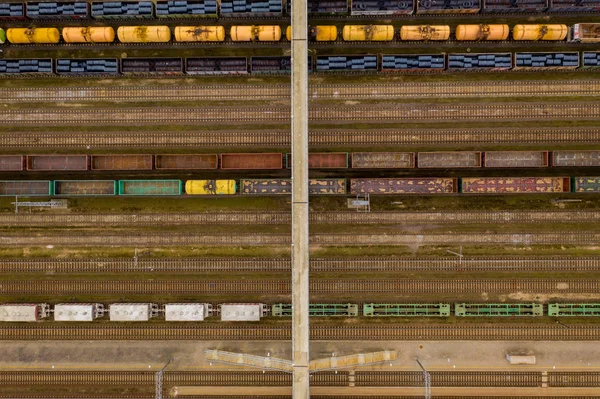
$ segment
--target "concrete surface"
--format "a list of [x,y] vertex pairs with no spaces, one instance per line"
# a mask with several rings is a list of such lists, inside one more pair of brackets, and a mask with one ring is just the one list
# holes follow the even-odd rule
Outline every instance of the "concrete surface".
[[[398,359],[390,364],[364,367],[360,370],[420,370],[414,360],[417,356],[427,370],[467,370],[564,371],[583,370],[600,371],[600,345],[596,342],[578,342],[544,341],[536,342],[466,341],[430,341],[426,342],[408,341],[358,342],[348,341],[313,341],[310,346],[312,359],[317,359],[333,355],[338,356],[384,350],[398,350]],[[171,357],[175,357],[167,370],[204,370],[211,369],[238,370],[237,366],[210,364],[205,360],[204,349],[214,349],[291,359],[291,349],[288,341],[264,342],[158,341],[1,341],[0,346],[0,370],[13,370],[54,369],[58,370],[71,369],[135,370],[160,369]],[[523,355],[534,354],[538,360],[536,366],[510,366],[505,357],[507,353]]]

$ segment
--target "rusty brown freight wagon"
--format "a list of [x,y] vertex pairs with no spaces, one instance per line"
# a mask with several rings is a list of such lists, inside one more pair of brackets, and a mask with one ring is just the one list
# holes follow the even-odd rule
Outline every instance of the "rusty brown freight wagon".
[[232,153],[230,154],[221,154],[221,169],[226,170],[245,170],[268,169],[281,169],[283,166],[282,153]]
[[563,151],[553,151],[552,165],[558,167],[569,167],[592,166],[600,166],[600,151],[589,150],[577,151],[572,151],[567,150]]
[[390,169],[411,168],[415,168],[414,158],[415,160],[414,153],[410,152],[356,152],[351,154],[351,167],[354,169]]
[[350,179],[350,194],[371,194],[375,195],[380,194],[386,195],[391,194],[419,194],[423,195],[434,194],[450,194],[458,192],[458,181],[454,178],[427,178],[397,179],[374,178],[372,179]]
[[23,167],[24,157],[20,155],[0,155],[0,172],[7,171],[22,171]]
[[127,171],[144,170],[153,170],[153,155],[138,155],[132,154],[130,155],[91,155],[91,169],[99,171],[114,171],[123,170]]
[[546,151],[492,151],[484,153],[484,166],[490,168],[519,168],[542,167],[549,167],[549,153]]
[[110,195],[117,195],[116,181],[112,180],[60,180],[54,182],[54,189],[55,195],[89,196]]
[[163,154],[155,156],[155,168],[158,170],[190,170],[213,169],[218,169],[218,154]]
[[[309,153],[309,169],[325,169],[348,168],[348,153]],[[292,163],[292,156],[288,153],[286,157],[286,167],[291,169]]]
[[492,178],[462,178],[462,192],[466,194],[505,194],[528,193],[555,193],[570,192],[570,177],[494,177]]
[[88,155],[28,155],[26,164],[28,171],[84,171],[88,170]]
[[463,152],[421,152],[417,154],[417,162],[418,168],[464,168],[481,167],[482,163],[482,152],[469,152],[465,151]]

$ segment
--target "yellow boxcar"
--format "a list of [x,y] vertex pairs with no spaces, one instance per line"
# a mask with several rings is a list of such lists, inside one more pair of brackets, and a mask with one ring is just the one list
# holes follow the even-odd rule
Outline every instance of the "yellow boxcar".
[[260,26],[232,26],[230,29],[230,36],[232,41],[239,41],[243,42],[256,41],[280,41],[282,33],[280,26],[268,26],[262,25]]
[[400,30],[400,36],[401,40],[412,41],[425,41],[434,40],[432,41],[448,40],[450,35],[450,26],[444,26],[418,25],[416,26],[402,26]]
[[60,38],[60,34],[57,28],[9,28],[6,32],[6,36],[9,42],[13,44],[55,44],[59,42]]
[[113,27],[66,27],[62,29],[62,35],[65,42],[70,43],[109,43],[114,42],[115,34]]
[[513,39],[519,41],[536,41],[540,40],[549,41],[560,41],[566,38],[568,31],[567,25],[560,24],[546,25],[526,25],[520,24],[513,27]]
[[509,26],[505,24],[493,24],[489,25],[485,24],[474,25],[468,25],[462,24],[457,26],[455,33],[456,39],[460,41],[470,41],[487,40],[491,41],[496,40],[507,40],[510,32]]
[[[336,26],[309,26],[309,30],[308,32],[310,40],[321,42],[326,41],[333,41],[337,40],[338,32]],[[292,34],[291,33],[291,26],[288,26],[286,30],[286,37],[288,41],[291,41]]]
[[394,37],[394,27],[391,25],[344,25],[342,36],[344,41],[391,41]]
[[225,30],[223,26],[176,26],[174,32],[176,41],[181,42],[223,42],[225,38]]
[[237,185],[235,180],[187,180],[185,188],[186,194],[193,195],[232,195],[237,193]]
[[162,43],[169,42],[171,38],[171,32],[169,26],[122,26],[118,27],[117,34],[119,41],[123,43]]

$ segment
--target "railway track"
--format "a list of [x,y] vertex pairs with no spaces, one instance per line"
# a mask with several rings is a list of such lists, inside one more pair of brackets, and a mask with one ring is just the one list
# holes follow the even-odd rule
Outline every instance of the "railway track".
[[[572,81],[494,81],[472,82],[443,82],[368,84],[314,84],[309,87],[309,99],[407,99],[430,98],[465,98],[543,96],[600,96],[600,81],[596,80]],[[127,86],[93,87],[5,88],[0,88],[0,96],[7,102],[38,102],[125,101],[151,101],[155,102],[176,101],[205,101],[250,99],[256,101],[290,99],[290,85],[197,85],[195,86]]]
[[[259,325],[189,324],[185,325],[177,324],[144,323],[140,322],[135,325],[96,324],[78,325],[71,324],[55,325],[43,323],[7,326],[4,322],[0,326],[0,340],[170,340],[253,341],[291,340],[291,324]],[[565,341],[571,340],[586,341],[596,341],[600,339],[600,325],[571,324],[568,329],[558,325],[513,324],[476,324],[462,325],[442,324],[412,325],[388,323],[376,325],[359,324],[347,325],[310,325],[310,340],[414,340],[418,341],[437,340],[480,340],[525,341],[532,340]]]
[[[396,121],[428,121],[517,120],[597,120],[600,116],[600,103],[590,102],[582,103],[571,102],[567,103],[535,103],[457,104],[404,104],[396,106],[385,105],[379,106],[350,106],[312,107],[309,111],[309,120],[313,122]],[[42,125],[46,126],[69,125],[92,125],[96,126],[115,125],[137,125],[192,124],[205,122],[226,123],[290,123],[290,107],[204,107],[190,108],[156,107],[150,108],[45,109],[0,110],[0,125],[8,126],[15,125]]]
[[[600,385],[600,372],[571,372],[499,371],[495,372],[485,371],[430,371],[431,386],[446,387],[541,387],[545,378],[549,387],[590,387]],[[2,371],[0,375],[0,384],[18,385],[23,384],[61,385],[65,384],[120,385],[155,384],[155,372],[135,371]],[[189,386],[199,385],[216,386],[291,386],[293,376],[289,373],[269,371],[165,371],[163,379],[167,392],[170,386],[184,385]],[[414,371],[327,371],[311,374],[311,385],[316,386],[389,386],[407,387],[423,385],[423,372]]]
[[[191,148],[216,147],[220,148],[235,147],[287,147],[291,146],[289,131],[262,130],[255,132],[251,131],[229,132],[197,131],[188,132],[174,131],[150,131],[146,130],[113,132],[109,131],[95,132],[86,131],[73,133],[73,132],[32,131],[18,132],[8,131],[0,133],[0,146],[8,148],[50,148],[74,148],[78,149],[101,148]],[[312,147],[353,146],[403,145],[415,146],[420,145],[504,144],[581,143],[600,143],[600,129],[594,128],[484,128],[470,129],[453,129],[357,130],[353,131],[335,130],[310,130],[309,143]]]
[[[291,223],[291,212],[237,212],[235,213],[215,213],[121,214],[0,214],[0,225],[7,227],[28,226],[32,227],[47,226],[75,227],[96,226],[153,226],[188,225],[274,225]],[[310,224],[346,224],[357,225],[380,224],[479,224],[502,223],[594,223],[600,221],[600,211],[593,210],[589,211],[478,211],[440,212],[375,212],[367,213],[345,212],[310,212]]]
[[[230,294],[268,294],[291,295],[291,281],[280,279],[209,280],[204,280],[84,280],[14,280],[0,281],[0,294],[5,295],[35,294],[40,295],[117,294],[149,295],[154,294],[188,294],[207,295]],[[310,294],[378,294],[459,294],[467,292],[506,293],[516,292],[539,293],[597,293],[600,289],[600,280],[582,279],[512,279],[381,279],[361,280],[347,279],[329,280],[313,279],[310,283]]]
[[[291,272],[291,263],[289,259],[265,258],[195,258],[189,259],[167,258],[141,258],[136,260],[132,258],[84,259],[68,259],[58,260],[50,259],[12,260],[6,259],[0,260],[0,273],[96,273],[149,272],[186,273],[209,272]],[[600,270],[600,257],[503,257],[493,258],[464,256],[460,262],[457,257],[445,258],[430,258],[426,257],[414,258],[354,258],[344,259],[310,258],[310,272],[402,272],[416,271],[427,272],[450,271],[494,271],[498,272],[515,271],[570,271],[575,272]]]
[[[210,235],[199,233],[145,233],[130,231],[117,234],[110,231],[99,233],[93,233],[82,231],[77,233],[55,230],[51,231],[22,233],[15,234],[5,231],[0,234],[0,244],[6,246],[40,246],[44,245],[89,247],[94,246],[129,246],[142,247],[165,246],[288,246],[291,242],[291,236],[287,234]],[[519,246],[542,245],[594,245],[600,242],[600,233],[583,231],[562,232],[538,233],[534,232],[516,233],[489,232],[455,233],[387,234],[362,234],[358,233],[340,234],[327,233],[311,234],[309,240],[311,245],[336,246],[377,245],[395,246],[410,245],[454,245],[458,242],[476,245],[515,245]]]

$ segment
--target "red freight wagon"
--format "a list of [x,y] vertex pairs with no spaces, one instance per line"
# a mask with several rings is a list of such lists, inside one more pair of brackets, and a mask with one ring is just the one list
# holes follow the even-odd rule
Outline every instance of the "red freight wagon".
[[107,171],[128,170],[153,170],[153,155],[137,155],[133,154],[131,155],[91,155],[91,170]]
[[88,155],[27,155],[27,170],[32,171],[84,171],[88,170]]
[[[348,153],[309,153],[309,169],[323,169],[348,168]],[[291,168],[292,164],[292,156],[288,153],[286,157],[286,164],[287,168]]]
[[282,153],[235,153],[233,154],[221,154],[221,169],[227,170],[254,169],[281,169],[283,165]]
[[163,154],[155,156],[155,166],[156,170],[188,170],[211,169],[218,169],[218,154]]

